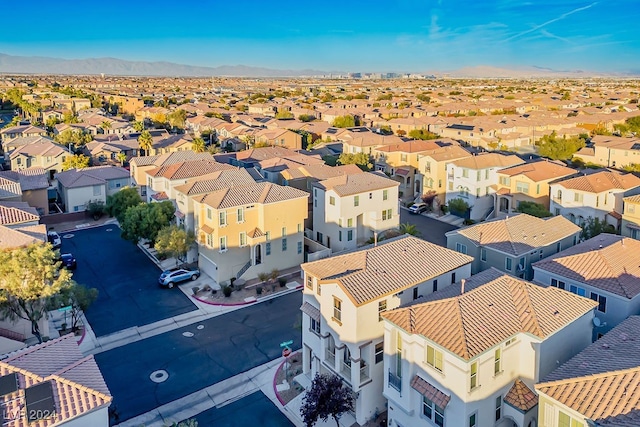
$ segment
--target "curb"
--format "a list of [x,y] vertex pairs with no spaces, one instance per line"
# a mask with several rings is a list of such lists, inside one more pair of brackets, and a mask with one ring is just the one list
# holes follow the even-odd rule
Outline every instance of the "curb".
[[[282,399],[276,387],[277,386],[276,379],[281,371],[282,371],[282,368],[286,362],[286,360],[283,360],[278,367],[272,381],[273,388],[275,395],[282,407],[286,407],[286,403]],[[292,357],[297,354],[300,353],[300,349],[289,356],[290,357]]]
[[83,328],[83,332],[81,337],[80,338],[77,342],[78,346],[81,345],[85,338],[87,329],[85,325]]
[[214,306],[239,306],[253,304],[258,302],[257,298],[253,301],[248,302],[228,303],[223,303],[211,302],[207,300],[202,299],[192,294],[191,297],[196,300],[202,303]]
[[[115,225],[119,227],[119,223],[118,225],[117,220],[113,219],[114,220],[108,220],[105,222],[101,224],[96,224],[86,223],[90,225],[79,227],[77,225],[72,228],[67,229],[58,231],[56,232],[60,233],[68,233],[81,230],[95,228],[110,225]],[[109,222],[109,221],[113,221],[114,222]]]

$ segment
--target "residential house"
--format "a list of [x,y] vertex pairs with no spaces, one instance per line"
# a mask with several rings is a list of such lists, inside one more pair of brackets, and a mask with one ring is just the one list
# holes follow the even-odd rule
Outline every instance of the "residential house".
[[5,385],[0,401],[2,405],[6,424],[16,426],[48,427],[53,426],[78,427],[88,426],[109,427],[109,408],[112,398],[93,355],[84,357],[78,346],[76,338],[72,333],[13,353],[0,362],[0,377]]
[[497,171],[513,166],[523,164],[523,160],[514,155],[505,155],[498,153],[484,153],[451,161],[447,166],[447,180],[446,203],[454,199],[463,199],[470,208],[470,212],[457,214],[462,215],[468,215],[471,220],[483,220],[490,216],[493,211],[494,200],[492,195],[498,180]]
[[492,267],[505,273],[529,280],[534,276],[531,264],[577,244],[582,229],[563,217],[538,218],[527,214],[518,214],[501,219],[495,219],[452,231],[446,233],[448,248],[475,257],[472,266],[472,275]]
[[254,148],[236,153],[235,159],[232,159],[231,164],[247,168],[256,166],[261,162],[266,160],[278,158],[281,159],[287,159],[300,165],[317,164],[324,164],[324,161],[318,156],[306,155],[285,147],[273,146],[275,147],[266,147]]
[[[0,225],[0,250],[8,250],[27,246],[36,243],[41,243],[43,244],[47,242],[47,234],[46,225],[42,224],[35,224],[32,222],[30,223],[22,224],[15,226]],[[7,210],[0,210],[4,213]]]
[[586,241],[533,264],[535,282],[548,286],[557,287],[594,300],[598,303],[596,315],[600,320],[599,325],[594,331],[594,340],[614,327],[630,315],[640,314],[640,242],[632,238],[603,233]]
[[39,215],[49,215],[48,193],[49,183],[45,170],[41,168],[31,168],[15,171],[0,171],[0,200],[17,201],[27,202],[28,204],[36,209]]
[[0,136],[2,140],[3,144],[5,144],[14,139],[22,137],[41,136],[46,136],[47,133],[45,129],[36,126],[30,125],[19,125],[1,129],[0,132]]
[[264,144],[274,146],[286,147],[295,150],[302,149],[302,135],[287,129],[278,128],[274,129],[265,129],[258,131],[255,135],[255,144]]
[[66,147],[61,146],[48,140],[41,140],[17,148],[10,153],[9,157],[11,165],[11,170],[16,171],[31,168],[41,168],[45,170],[49,173],[50,178],[53,178],[54,174],[62,170],[64,161],[70,154]]
[[382,396],[386,373],[382,363],[385,356],[384,330],[382,321],[385,310],[391,310],[450,285],[469,277],[472,258],[412,236],[405,235],[352,251],[301,265],[304,272],[302,335],[303,373],[312,378],[317,374],[332,373],[340,376],[356,394],[355,408],[351,416],[360,426],[386,409],[386,399]]
[[114,166],[96,166],[83,169],[72,169],[56,174],[58,195],[65,208],[65,212],[78,212],[86,210],[87,204],[91,202],[101,202],[106,204],[107,197],[117,192],[129,184],[129,171],[123,168]]
[[568,218],[573,222],[582,225],[589,218],[596,219],[608,223],[620,230],[623,208],[623,199],[628,196],[640,194],[640,178],[630,173],[624,173],[612,170],[601,170],[593,173],[588,173],[584,175],[559,181],[551,184],[550,189],[551,194],[550,211],[555,215],[562,215]]
[[600,426],[605,427],[640,425],[640,409],[637,384],[640,373],[640,316],[631,316],[588,347],[583,350],[544,378],[534,387],[539,396],[538,415],[538,426],[543,427],[569,426],[576,427]]
[[4,154],[4,163],[10,163],[10,155],[14,150],[23,146],[38,142],[45,141],[53,142],[53,140],[45,136],[35,135],[34,136],[18,137],[10,140],[2,141],[2,147]]
[[[403,138],[393,135],[382,135],[372,131],[368,128],[364,127],[357,127],[339,130],[336,134],[336,140],[342,142],[342,152],[354,154],[359,153],[365,153],[371,156],[374,154],[374,150],[384,146],[398,144],[404,142]],[[329,133],[330,127],[325,133]]]
[[633,238],[634,239],[640,240],[640,195],[636,195],[623,198],[623,209],[621,225],[621,230],[620,228],[621,235]]
[[275,269],[282,270],[297,266],[304,261],[303,225],[307,214],[307,203],[308,193],[294,188],[265,182],[239,186],[228,187],[193,197],[194,217],[199,253],[199,268],[219,283],[235,278],[251,279],[262,273],[268,273]]
[[313,183],[313,231],[315,240],[336,252],[348,249],[353,249],[387,230],[399,227],[398,195],[398,182],[387,177],[383,173],[371,172],[345,175],[335,177]]
[[384,395],[388,400],[388,425],[415,426],[529,427],[537,425],[537,399],[533,385],[562,363],[589,345],[595,302],[558,289],[541,287],[490,268],[455,286],[451,286],[427,296],[424,300],[381,314],[384,320]]
[[591,146],[583,148],[574,155],[584,161],[608,167],[621,169],[632,164],[640,164],[640,138],[636,137],[622,137],[611,135],[596,135],[591,138]]
[[536,203],[542,205],[548,210],[550,205],[550,195],[549,191],[551,182],[574,175],[577,171],[562,164],[551,161],[541,160],[507,168],[497,171],[498,181],[495,186],[494,201],[494,213],[499,217],[512,214],[517,211],[520,203],[524,201]]
[[0,204],[0,225],[1,225],[11,228],[19,228],[27,226],[34,226],[39,224],[40,216],[36,208],[30,206],[27,202],[17,201],[2,201]]
[[454,160],[467,158],[473,155],[459,145],[447,145],[433,150],[421,153],[418,164],[418,168],[422,176],[423,186],[422,184],[421,195],[434,194],[434,210],[439,211],[439,205],[445,202],[446,198],[447,180],[447,165]]

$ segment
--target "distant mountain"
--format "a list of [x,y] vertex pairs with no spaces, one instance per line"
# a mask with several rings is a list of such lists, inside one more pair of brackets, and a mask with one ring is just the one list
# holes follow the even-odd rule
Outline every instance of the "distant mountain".
[[225,65],[217,67],[204,67],[165,62],[128,61],[114,58],[60,59],[61,58],[13,56],[0,53],[0,73],[35,74],[96,75],[102,73],[109,75],[134,76],[173,76],[196,77],[230,76],[237,77],[290,77],[315,76],[327,74],[327,72],[307,69],[303,70],[283,70],[240,65],[234,66]]
[[633,72],[625,73],[607,73],[578,70],[555,70],[550,68],[535,66],[505,68],[482,65],[471,67],[466,67],[448,72],[438,72],[433,74],[439,77],[446,77],[491,78],[540,78],[544,77],[555,78],[618,77],[626,77],[638,74]]

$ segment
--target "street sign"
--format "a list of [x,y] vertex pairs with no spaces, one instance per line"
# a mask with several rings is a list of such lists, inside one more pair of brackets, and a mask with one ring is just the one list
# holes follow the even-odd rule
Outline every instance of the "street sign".
[[291,341],[288,341],[280,343],[280,347],[285,348],[283,347],[287,347],[293,344],[293,340],[289,340]]
[[58,311],[63,312],[70,311],[72,308],[72,306],[66,306],[64,307],[58,308]]

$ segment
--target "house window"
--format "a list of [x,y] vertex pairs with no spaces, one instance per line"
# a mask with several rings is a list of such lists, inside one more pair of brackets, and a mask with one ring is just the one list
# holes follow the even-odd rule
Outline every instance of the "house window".
[[500,184],[504,186],[510,186],[510,178],[501,176],[499,179]]
[[350,218],[348,219],[347,220],[347,226],[348,228],[353,227],[353,220],[354,219]]
[[335,198],[334,196],[330,196],[329,200],[329,204],[333,206],[334,204],[335,206]]
[[354,207],[360,206],[359,205],[359,196],[357,195],[355,196],[354,197]]
[[556,247],[556,252],[560,252],[561,250],[561,242],[557,242]]
[[348,241],[352,241],[353,239],[353,230],[348,230],[347,233],[347,239]]
[[219,240],[220,246],[219,248],[220,252],[224,252],[227,251],[227,240],[226,236],[222,236]]
[[495,350],[494,357],[494,373],[495,375],[499,374],[502,370],[501,369],[501,350],[502,349],[498,348]]
[[585,289],[574,285],[570,285],[570,292],[585,297],[586,295],[586,291]]
[[486,248],[481,248],[480,251],[480,255],[481,261],[486,262],[487,258]]
[[581,203],[583,202],[583,194],[581,193],[574,193],[574,202],[578,202]]
[[382,210],[382,220],[390,220],[392,216],[392,209]]
[[315,319],[310,317],[310,330],[316,333],[316,334],[320,334],[321,332],[320,326],[320,322],[315,320]]
[[101,186],[97,185],[94,185],[93,188],[93,195],[96,196],[102,195],[101,194]]
[[436,292],[438,289],[438,280],[436,279],[434,279],[433,283],[433,287],[432,292]]
[[300,233],[302,232],[302,223],[298,223],[297,226],[297,232]]
[[265,232],[265,237],[267,242],[271,240],[270,237],[270,232],[268,231]]
[[506,258],[505,259],[505,269],[509,271],[513,270],[512,269],[512,259],[508,257]]
[[271,242],[266,242],[265,248],[265,252],[266,256],[270,255],[271,253]]
[[387,301],[385,300],[382,301],[379,301],[378,305],[379,321],[382,321],[382,318],[381,313],[387,310]]
[[342,232],[340,229],[338,232],[338,240],[341,241],[342,241]]
[[237,219],[238,223],[243,223],[244,221],[244,208],[242,207],[237,209]]
[[401,161],[407,161],[407,155],[405,154],[401,154]]
[[520,181],[516,181],[516,191],[522,193],[528,194],[529,190],[529,183],[524,182]]
[[333,297],[333,319],[339,322],[340,324],[341,320],[341,300],[335,297]]
[[306,286],[307,288],[312,289],[313,289],[313,276],[307,275]]
[[471,365],[470,370],[470,388],[471,390],[475,389],[478,385],[478,380],[477,375],[478,363],[474,361]]
[[226,218],[226,212],[224,211],[220,211],[219,214],[219,225],[222,227],[227,225]]
[[627,207],[627,213],[633,214],[634,212],[635,214],[635,205],[631,204],[628,204]]
[[497,398],[496,396],[495,407],[495,420],[497,421],[501,419],[502,417],[502,396],[498,396]]
[[208,247],[212,247],[213,245],[213,239],[211,234],[207,234],[206,237],[206,243]]
[[462,169],[462,177],[467,178],[469,177],[469,170],[467,169]]
[[434,422],[436,425],[441,427],[444,426],[444,408],[442,408],[437,405],[432,401],[425,396],[423,396],[423,415]]
[[241,232],[239,235],[239,243],[240,247],[243,247],[247,245],[247,236],[245,232]]
[[383,190],[383,201],[389,200],[388,199],[388,190]]
[[557,280],[558,279],[551,279],[551,286],[556,287],[561,289],[565,289],[565,282]]
[[384,353],[384,342],[381,342],[375,345],[375,363],[377,364],[382,362],[383,361]]
[[426,362],[427,364],[440,372],[443,372],[443,353],[440,351],[429,345],[427,345],[426,352]]
[[282,237],[286,237],[287,233],[287,231],[286,227],[282,227]]
[[282,238],[282,252],[287,251],[287,238]]
[[302,242],[298,242],[297,245],[297,252],[298,254],[302,254],[303,246]]
[[451,284],[454,284],[456,281],[456,273],[454,272],[452,273],[451,274]]
[[477,172],[476,181],[480,181],[481,179],[481,172],[479,169]]
[[594,292],[590,292],[590,299],[594,300],[594,301],[598,302],[598,308],[597,306],[598,311],[603,312],[601,313],[606,313],[606,304],[607,298]]
[[413,289],[413,300],[416,300],[418,297],[418,293],[419,291],[417,287]]
[[510,339],[505,342],[505,347],[510,345],[516,341],[516,338],[514,337]]
[[463,244],[459,243],[456,243],[456,251],[465,254],[467,254],[467,246]]
[[468,426],[471,427],[476,427],[478,426],[477,421],[477,414],[475,413],[469,417],[469,421]]
[[398,378],[402,378],[402,337],[400,331],[397,331],[396,336],[396,345],[395,364],[395,368],[396,372],[395,373]]

